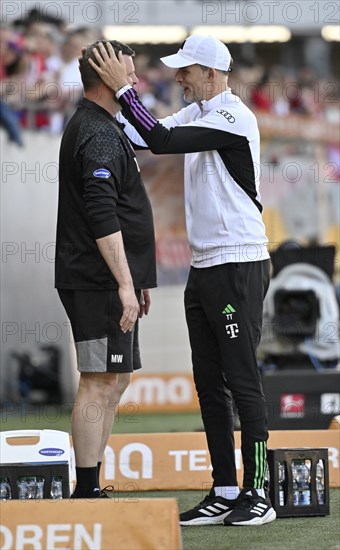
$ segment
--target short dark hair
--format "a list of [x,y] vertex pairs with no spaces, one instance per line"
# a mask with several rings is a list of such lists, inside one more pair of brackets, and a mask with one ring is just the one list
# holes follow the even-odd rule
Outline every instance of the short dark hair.
[[128,55],[132,57],[135,55],[134,50],[127,45],[123,43],[113,40],[108,41],[100,40],[86,46],[86,50],[83,55],[79,62],[79,67],[84,88],[85,91],[96,88],[101,81],[100,77],[97,73],[91,66],[87,60],[92,59],[96,64],[96,59],[93,52],[94,48],[99,49],[98,46],[101,41],[104,46],[108,52],[108,50],[106,42],[109,42],[112,46],[117,56],[120,50],[124,55]]
[[[231,71],[232,71],[233,63],[233,58],[231,58],[230,63],[228,70],[224,70],[216,69],[219,73],[220,72],[226,76],[228,76]],[[198,64],[202,71],[206,71],[209,67],[199,64]]]

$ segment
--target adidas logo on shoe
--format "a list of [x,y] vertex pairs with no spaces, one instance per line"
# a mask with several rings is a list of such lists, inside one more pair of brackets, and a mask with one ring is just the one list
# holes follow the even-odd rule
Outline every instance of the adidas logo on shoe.
[[198,505],[191,509],[180,514],[180,525],[212,525],[223,524],[223,520],[230,514],[237,500],[228,500],[219,496],[215,496],[214,489],[212,489],[208,495]]
[[269,498],[263,498],[258,495],[256,489],[250,488],[244,488],[237,498],[234,508],[228,516],[224,520],[224,525],[228,526],[247,525],[262,525],[274,521],[276,517],[276,513],[271,504]]

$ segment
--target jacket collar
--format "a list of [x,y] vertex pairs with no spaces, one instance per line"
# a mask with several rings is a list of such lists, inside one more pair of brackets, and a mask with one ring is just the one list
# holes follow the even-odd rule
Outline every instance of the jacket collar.
[[101,113],[111,120],[111,121],[116,119],[105,109],[96,103],[84,97],[81,102],[79,106],[84,107],[91,110],[94,110]]
[[203,100],[198,103],[200,109],[203,115],[208,113],[218,107],[222,104],[226,104],[231,102],[235,97],[231,90],[229,89],[215,96],[209,100]]

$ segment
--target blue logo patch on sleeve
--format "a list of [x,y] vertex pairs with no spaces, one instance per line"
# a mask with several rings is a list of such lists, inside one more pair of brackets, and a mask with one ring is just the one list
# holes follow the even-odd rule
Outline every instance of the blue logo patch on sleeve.
[[109,170],[102,168],[100,168],[93,172],[93,176],[100,178],[107,179],[111,176],[111,174]]

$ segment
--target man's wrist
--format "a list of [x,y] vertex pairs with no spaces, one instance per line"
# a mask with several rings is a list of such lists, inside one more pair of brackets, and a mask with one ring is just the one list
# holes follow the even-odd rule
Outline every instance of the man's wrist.
[[115,95],[116,99],[119,99],[127,90],[132,88],[131,84],[125,83],[115,92]]
[[133,281],[131,277],[130,278],[126,278],[118,283],[119,284],[119,288],[123,290],[129,290],[134,289]]

